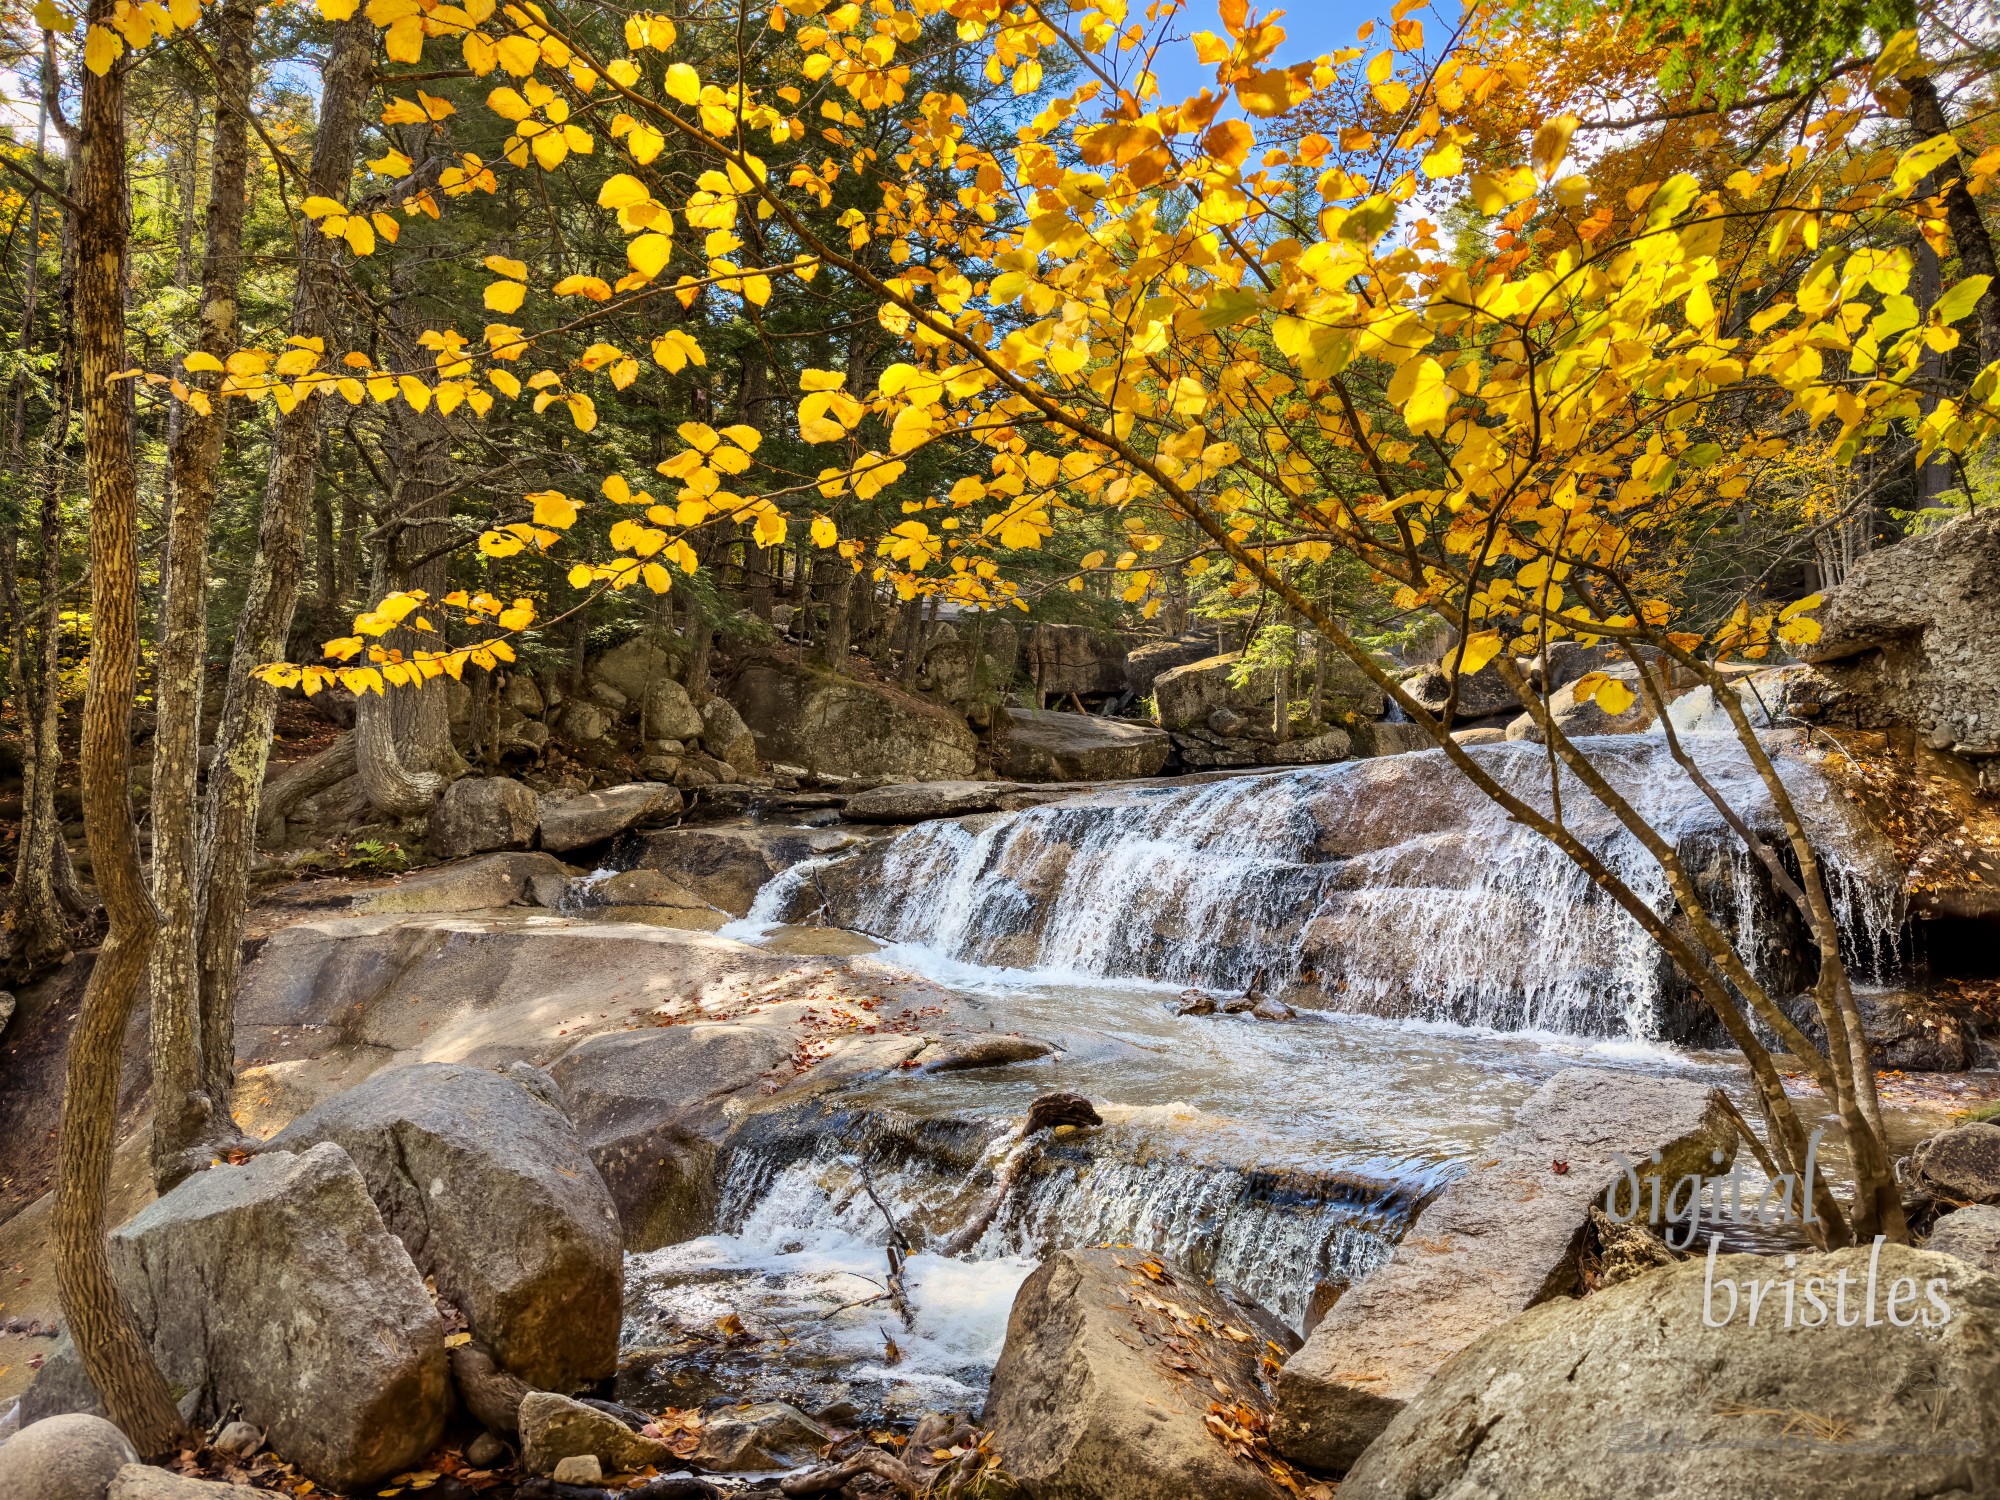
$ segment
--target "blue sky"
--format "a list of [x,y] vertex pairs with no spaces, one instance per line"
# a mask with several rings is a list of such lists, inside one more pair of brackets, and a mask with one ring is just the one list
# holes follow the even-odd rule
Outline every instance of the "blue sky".
[[[1302,60],[1354,44],[1357,27],[1370,18],[1386,21],[1390,0],[1305,0],[1289,5],[1252,2],[1251,10],[1263,15],[1282,9],[1285,13],[1279,23],[1288,33],[1275,58],[1282,63]],[[1179,100],[1206,84],[1213,87],[1213,68],[1197,62],[1190,44],[1161,49],[1159,70],[1162,100]],[[1225,35],[1214,0],[1189,0],[1175,28],[1184,35],[1203,30]],[[1133,0],[1130,19],[1142,18],[1143,5]]]

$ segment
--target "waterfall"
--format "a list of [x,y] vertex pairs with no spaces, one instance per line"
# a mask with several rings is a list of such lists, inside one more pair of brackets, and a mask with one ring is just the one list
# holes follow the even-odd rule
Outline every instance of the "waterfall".
[[[950,960],[1080,979],[1140,979],[1227,992],[1257,984],[1311,1007],[1500,1028],[1685,1041],[1711,1036],[1705,1012],[1643,930],[1546,839],[1512,822],[1436,750],[1189,786],[1116,789],[1022,811],[919,825],[772,898],[825,905],[828,920]],[[1654,735],[1627,735],[1584,742],[1607,778],[1677,849],[1713,912],[1775,990],[1791,994],[1810,980],[1808,950],[1796,917],[1771,896],[1763,871]],[[1882,845],[1809,764],[1790,758],[1781,770],[1821,853],[1850,948],[1864,970],[1892,960],[1901,878]],[[1655,859],[1567,774],[1560,791],[1565,823],[1656,912],[1671,914],[1674,902]],[[1750,823],[1775,828],[1768,797],[1744,751],[1728,735],[1696,734],[1687,739],[1711,780]],[[1538,745],[1507,743],[1471,751],[1507,789],[1546,812],[1551,807],[1547,753]]]

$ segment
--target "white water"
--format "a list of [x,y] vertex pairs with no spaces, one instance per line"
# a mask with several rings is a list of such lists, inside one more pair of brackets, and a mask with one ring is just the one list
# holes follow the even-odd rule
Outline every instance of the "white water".
[[[1142,979],[1235,992],[1255,983],[1331,1009],[1563,1033],[1676,1039],[1678,982],[1654,942],[1547,839],[1513,822],[1434,751],[1199,785],[1114,791],[995,817],[920,825],[895,838],[850,906],[831,913],[836,922],[961,963],[1025,970],[1053,979]],[[1767,964],[1788,939],[1772,919],[1761,870],[1655,736],[1620,736],[1586,742],[1614,786],[1678,849],[1737,942]],[[1811,767],[1786,762],[1786,783],[1817,838],[1849,941],[1864,969],[1882,963],[1899,918],[1894,873],[1882,850]],[[1560,791],[1567,825],[1656,912],[1673,910],[1666,879],[1654,858],[1568,775]],[[1768,796],[1733,739],[1698,733],[1689,740],[1710,777],[1747,820],[1770,826]],[[1540,746],[1506,744],[1473,752],[1510,792],[1549,810],[1549,764]],[[766,919],[801,899],[801,885],[778,883],[759,904]]]

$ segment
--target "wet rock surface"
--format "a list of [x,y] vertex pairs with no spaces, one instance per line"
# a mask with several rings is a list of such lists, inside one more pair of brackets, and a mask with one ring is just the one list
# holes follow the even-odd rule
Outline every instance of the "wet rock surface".
[[520,1412],[521,1457],[524,1466],[532,1475],[557,1476],[560,1465],[584,1457],[593,1458],[602,1475],[632,1472],[673,1462],[674,1455],[665,1443],[639,1435],[610,1414],[551,1391],[533,1391],[524,1398]]

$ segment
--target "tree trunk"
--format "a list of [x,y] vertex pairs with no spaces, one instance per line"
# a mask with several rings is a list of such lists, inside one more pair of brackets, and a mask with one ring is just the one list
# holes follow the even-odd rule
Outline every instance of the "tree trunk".
[[824,588],[827,610],[822,652],[826,665],[837,673],[845,670],[850,648],[853,611],[854,575],[846,559],[835,553],[828,561],[828,575]]
[[[261,789],[271,738],[277,691],[251,672],[284,654],[304,573],[304,532],[317,476],[322,397],[314,397],[277,416],[256,555],[236,632],[204,813],[206,903],[199,936],[204,1083],[212,1097],[226,1098],[234,1075],[234,1011],[241,964],[240,942]],[[347,202],[372,69],[376,29],[363,15],[333,26],[331,51],[321,79],[320,119],[307,185],[310,193]],[[324,340],[330,351],[336,331],[342,276],[336,244],[312,226],[302,226],[291,333]]]
[[[1961,276],[1984,275],[1995,278],[1979,302],[1979,363],[1982,368],[2000,357],[2000,273],[1992,240],[1978,205],[1968,189],[1962,158],[1955,154],[1936,169],[1941,176],[1952,180],[1944,195],[1947,224],[1959,256]],[[1904,79],[1910,98],[1911,120],[1921,140],[1932,138],[1950,131],[1933,78],[1927,76]]]
[[[211,521],[227,419],[216,373],[201,373],[190,380],[215,403],[207,415],[188,407],[171,453],[174,505],[169,530],[156,681],[157,724],[152,762],[153,892],[162,923],[151,970],[151,1053],[154,1105],[151,1162],[156,1187],[162,1192],[206,1162],[209,1152],[198,1144],[229,1124],[228,1100],[208,1093],[201,1064],[196,880],[198,871],[198,763],[204,680]],[[218,91],[211,187],[206,216],[199,350],[223,361],[239,345],[238,307],[255,0],[228,0],[219,14],[215,52]]]
[[[181,1426],[170,1392],[119,1293],[105,1249],[105,1200],[116,1126],[123,1039],[146,969],[157,921],[141,868],[130,798],[131,716],[138,666],[137,486],[133,447],[131,386],[111,378],[126,367],[125,288],[128,235],[123,68],[115,66],[100,77],[86,72],[82,87],[80,160],[76,179],[78,347],[89,476],[92,638],[80,757],[83,805],[94,876],[110,924],[84,993],[69,1049],[59,1139],[55,1219],[59,1297],[83,1365],[109,1416],[147,1457],[172,1449]],[[91,0],[87,24],[108,25],[112,0]]]

